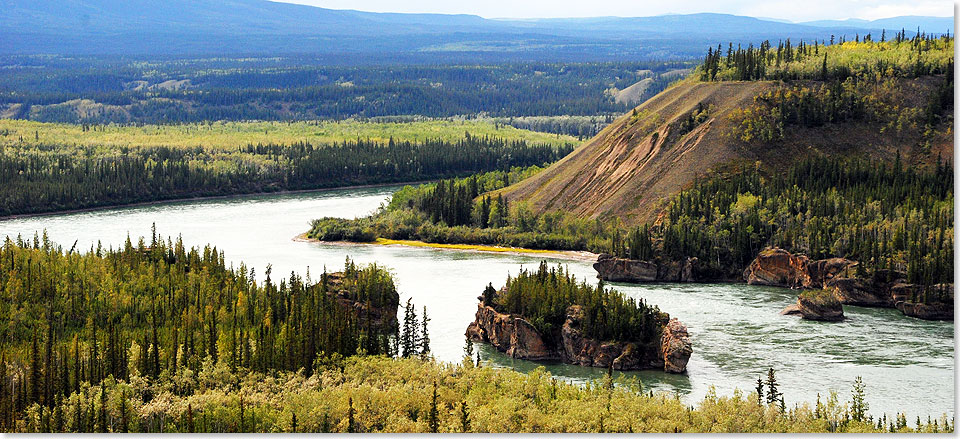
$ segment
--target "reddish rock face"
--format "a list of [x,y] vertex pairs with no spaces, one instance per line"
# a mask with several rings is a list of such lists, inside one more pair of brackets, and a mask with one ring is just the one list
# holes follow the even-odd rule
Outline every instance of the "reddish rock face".
[[466,334],[476,341],[488,342],[498,349],[514,358],[533,360],[558,360],[559,356],[548,344],[544,338],[528,321],[510,314],[499,313],[491,307],[485,306],[481,303],[478,307],[475,321],[469,325]]
[[801,255],[797,256],[778,248],[763,250],[744,271],[743,276],[746,282],[751,285],[762,285],[793,288],[800,288],[810,284],[810,276],[807,270],[808,257]]
[[664,328],[661,340],[661,349],[665,372],[678,373],[682,373],[686,371],[686,366],[692,353],[692,345],[690,341],[686,326],[675,318],[670,320]]

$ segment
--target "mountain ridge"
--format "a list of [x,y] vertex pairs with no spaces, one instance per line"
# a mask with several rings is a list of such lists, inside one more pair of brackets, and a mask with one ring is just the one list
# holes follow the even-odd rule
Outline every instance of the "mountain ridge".
[[[5,12],[0,18],[0,54],[32,54],[36,53],[126,55],[171,54],[336,53],[381,53],[398,52],[421,53],[426,50],[472,52],[476,47],[497,46],[508,42],[528,52],[545,51],[569,51],[579,46],[583,53],[601,52],[612,57],[637,57],[637,47],[649,45],[645,57],[690,56],[689,47],[701,47],[708,41],[719,39],[754,43],[787,35],[810,40],[865,31],[861,27],[830,24],[814,26],[801,23],[789,23],[728,14],[709,13],[642,17],[605,17],[520,20],[489,19],[474,15],[383,13],[333,9],[264,0],[174,0],[159,2],[144,0],[52,0],[41,2],[22,0],[1,0],[0,4]],[[464,49],[443,49],[444,42],[466,42]],[[651,46],[666,46],[665,52]]]

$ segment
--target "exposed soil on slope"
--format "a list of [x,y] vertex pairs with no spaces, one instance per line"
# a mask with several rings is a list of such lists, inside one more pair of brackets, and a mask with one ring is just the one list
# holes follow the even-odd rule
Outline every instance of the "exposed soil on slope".
[[[935,163],[938,152],[945,160],[953,161],[952,129],[934,138],[929,148],[921,148],[917,130],[905,130],[899,134],[870,121],[826,125],[814,128],[788,126],[783,140],[771,143],[745,142],[735,136],[730,115],[736,109],[752,106],[756,96],[781,84],[773,81],[681,83],[661,93],[615,121],[604,130],[563,159],[533,177],[502,190],[510,201],[527,201],[536,211],[561,210],[583,217],[607,219],[618,216],[627,224],[637,224],[653,220],[663,207],[665,200],[694,182],[731,164],[752,165],[758,161],[771,173],[807,156],[860,156],[893,162],[899,149],[907,163]],[[930,77],[900,82],[904,105],[918,107],[941,79]],[[688,132],[683,132],[682,121],[699,108],[708,108],[708,117]]]

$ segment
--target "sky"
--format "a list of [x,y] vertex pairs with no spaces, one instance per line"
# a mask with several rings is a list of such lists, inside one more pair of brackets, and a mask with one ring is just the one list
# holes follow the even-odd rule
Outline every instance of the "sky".
[[788,20],[793,22],[827,19],[839,19],[856,18],[869,20],[906,15],[941,16],[954,16],[954,2],[945,0],[677,0],[672,1],[616,0],[483,0],[477,1],[423,0],[277,0],[335,9],[351,9],[376,12],[423,12],[453,14],[471,14],[489,18],[547,18],[613,16],[629,17],[650,16],[674,13],[681,14],[704,12],[713,12]]

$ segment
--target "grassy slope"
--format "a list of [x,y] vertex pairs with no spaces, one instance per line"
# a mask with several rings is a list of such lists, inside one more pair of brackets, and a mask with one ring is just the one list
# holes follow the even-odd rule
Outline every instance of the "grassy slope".
[[83,131],[82,125],[34,122],[22,120],[0,119],[0,145],[17,143],[22,135],[24,142],[35,143],[38,138],[41,143],[92,145],[101,145],[110,147],[161,146],[189,147],[200,146],[230,149],[249,144],[290,144],[303,141],[318,144],[355,140],[359,138],[386,142],[390,139],[415,141],[429,139],[460,140],[467,131],[473,136],[493,136],[510,140],[525,140],[531,142],[558,145],[578,142],[574,137],[543,133],[473,121],[433,121],[402,123],[377,123],[349,120],[338,122],[218,122],[203,124],[124,126],[116,125],[96,126],[95,130]]
[[[892,160],[899,148],[910,163],[935,161],[938,152],[952,161],[952,134],[939,137],[928,153],[913,153],[917,132],[908,131],[900,135],[882,134],[879,125],[866,122],[831,124],[816,128],[789,127],[785,140],[773,145],[749,144],[734,137],[730,115],[735,108],[751,106],[757,94],[773,89],[778,81],[726,82],[703,83],[687,79],[637,107],[637,118],[627,113],[565,158],[533,177],[503,190],[508,199],[527,201],[538,211],[562,209],[584,217],[620,217],[626,224],[638,224],[654,219],[659,212],[660,202],[691,184],[699,176],[728,163],[761,161],[769,170],[781,169],[807,154],[840,155],[861,155],[882,160]],[[678,134],[678,122],[699,105],[713,106],[709,119],[686,134]],[[934,77],[897,80],[907,96],[924,96],[935,87]]]

